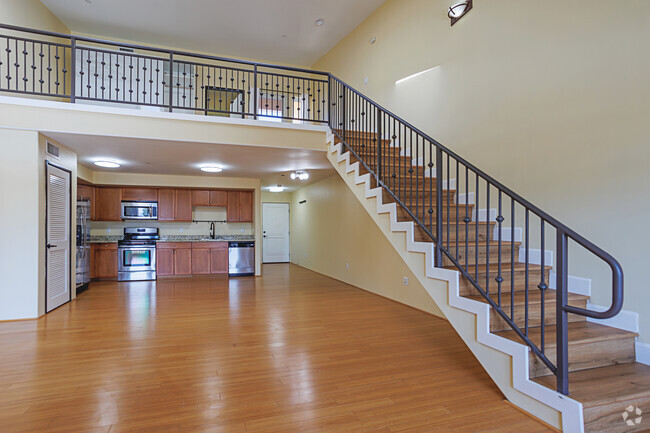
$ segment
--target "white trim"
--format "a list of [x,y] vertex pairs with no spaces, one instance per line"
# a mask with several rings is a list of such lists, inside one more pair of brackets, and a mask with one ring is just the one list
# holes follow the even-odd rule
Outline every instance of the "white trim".
[[[502,224],[501,231],[501,242],[510,242],[512,239],[512,226],[504,227]],[[514,242],[522,242],[522,228],[518,227],[515,227],[514,234]],[[499,238],[499,233],[498,224],[495,224],[493,232],[493,240],[498,242]]]
[[330,131],[328,125],[319,125],[304,123],[277,122],[249,119],[241,119],[228,117],[214,116],[203,116],[195,114],[190,114],[149,111],[144,109],[142,110],[135,108],[120,108],[109,106],[103,106],[91,104],[74,104],[67,102],[63,102],[15,97],[5,96],[0,96],[0,104],[11,104],[36,107],[49,108],[79,112],[78,111],[133,116],[147,118],[160,118],[180,120],[190,120],[198,122],[222,124],[232,124],[236,125],[292,129],[322,132]]
[[635,344],[636,362],[638,362],[646,365],[650,365],[650,344],[645,343],[637,341]]
[[476,221],[483,222],[492,221],[492,222],[496,221],[497,213],[497,209],[493,208],[489,209],[489,218],[487,209],[483,208],[483,209],[474,208],[472,214],[472,221]]
[[[564,431],[582,433],[584,429],[582,404],[570,398],[529,380],[529,348],[522,344],[497,336],[489,331],[490,305],[459,296],[459,272],[434,267],[434,244],[414,241],[414,222],[398,222],[396,203],[383,204],[383,200],[381,188],[370,188],[370,174],[359,175],[359,162],[350,164],[350,152],[344,152],[340,143],[334,144],[334,139],[331,133],[327,137],[328,147],[328,157],[337,171],[352,190],[355,185],[364,185],[364,199],[376,199],[376,214],[388,213],[390,232],[405,232],[406,241],[405,250],[392,243],[402,258],[410,257],[408,253],[422,253],[425,257],[425,276],[421,277],[417,271],[416,276],[462,338],[509,400],[523,409],[541,417],[540,403],[561,413],[561,424]],[[500,380],[497,371],[503,371],[504,366],[493,358],[481,356],[486,353],[483,347],[490,348],[510,356],[512,360],[512,374],[510,379],[506,381]],[[448,288],[444,294],[428,285],[429,278],[448,282]],[[475,326],[467,322],[467,315],[459,312],[470,313],[476,317],[470,320]],[[355,193],[366,209],[373,207],[367,203],[364,203]],[[546,421],[551,421],[546,411]]]
[[[530,248],[528,249],[529,257],[528,264],[541,265],[541,249]],[[544,258],[544,262],[545,266],[553,266],[553,250],[545,250]],[[525,247],[519,248],[519,256],[518,261],[521,263],[525,263],[525,257],[526,251]]]
[[[571,293],[577,294],[585,296],[591,296],[591,279],[569,275],[568,278],[568,291]],[[551,270],[549,277],[548,285],[550,289],[556,289],[556,280],[557,278],[555,270]]]
[[455,193],[454,198],[454,204],[468,204],[472,205],[475,204],[475,193],[473,192],[467,193],[469,194],[464,193],[456,195]]
[[[638,333],[639,331],[638,318],[638,313],[627,310],[622,310],[617,315],[609,319],[597,319],[587,318],[587,321],[604,325],[631,332]],[[594,304],[588,301],[587,304],[587,309],[599,312],[606,311],[609,307],[602,306]]]

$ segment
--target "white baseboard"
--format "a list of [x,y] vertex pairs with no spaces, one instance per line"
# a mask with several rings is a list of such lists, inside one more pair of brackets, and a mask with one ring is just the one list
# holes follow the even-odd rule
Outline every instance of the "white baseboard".
[[638,362],[646,365],[650,365],[650,344],[645,343],[637,341],[635,344],[636,360]]
[[[571,293],[577,294],[585,296],[591,296],[591,279],[569,275],[568,278],[568,291]],[[556,281],[557,275],[555,271],[551,270],[549,277],[548,285],[550,289],[556,289]]]
[[497,209],[489,209],[489,214],[487,209],[474,209],[472,216],[472,221],[486,222],[489,221],[496,221],[497,213]]
[[[587,321],[604,325],[631,332],[637,333],[639,332],[638,317],[638,313],[627,310],[621,310],[621,312],[612,318],[603,320],[597,319],[587,318]],[[587,309],[599,312],[605,311],[609,308],[587,302]]]

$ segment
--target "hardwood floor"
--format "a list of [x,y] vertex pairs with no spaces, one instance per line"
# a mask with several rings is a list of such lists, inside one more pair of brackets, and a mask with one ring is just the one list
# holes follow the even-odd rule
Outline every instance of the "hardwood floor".
[[447,322],[293,265],[265,265],[263,278],[191,278],[130,283],[96,282],[76,300],[35,321],[0,323],[0,429],[3,433],[34,432],[46,433],[197,432],[376,432],[541,432],[549,429],[509,405]]

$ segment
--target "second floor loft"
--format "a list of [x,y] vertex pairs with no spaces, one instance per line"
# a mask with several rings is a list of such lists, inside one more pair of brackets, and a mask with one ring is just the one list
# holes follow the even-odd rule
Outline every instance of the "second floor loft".
[[0,24],[0,93],[38,97],[61,101],[138,108],[144,110],[286,122],[328,124],[329,92],[329,74],[324,72],[213,56],[44,31]]

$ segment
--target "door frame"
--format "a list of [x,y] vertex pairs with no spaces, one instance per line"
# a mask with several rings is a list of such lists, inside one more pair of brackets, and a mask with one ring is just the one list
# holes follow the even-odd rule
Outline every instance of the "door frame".
[[[44,275],[45,279],[44,283],[45,309],[45,314],[55,310],[60,307],[57,307],[50,311],[48,311],[48,305],[47,307],[48,297],[48,262],[47,246],[48,242],[48,233],[47,229],[48,225],[48,187],[49,183],[48,170],[48,165],[68,173],[70,177],[69,189],[68,192],[70,208],[69,235],[69,270],[68,281],[69,279],[68,300],[60,306],[63,306],[72,300],[72,296],[73,278],[72,279],[73,259],[73,244],[73,235],[72,237],[73,229],[72,219],[73,211],[72,188],[73,175],[72,177],[72,171],[57,164],[52,163],[46,159],[45,162],[45,218],[44,235],[45,245],[43,246],[45,249],[45,270]],[[76,219],[76,211],[74,214]]]
[[280,204],[287,205],[289,229],[288,235],[289,239],[289,260],[285,262],[264,262],[264,235],[262,232],[262,249],[261,258],[262,264],[287,263],[291,263],[291,225],[290,227],[291,221],[291,217],[290,213],[291,203],[285,202],[262,202],[261,211],[262,221],[261,228],[263,233],[264,227],[264,204]]

